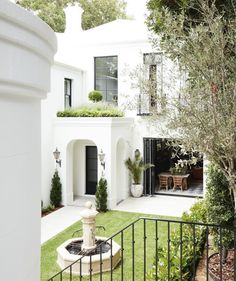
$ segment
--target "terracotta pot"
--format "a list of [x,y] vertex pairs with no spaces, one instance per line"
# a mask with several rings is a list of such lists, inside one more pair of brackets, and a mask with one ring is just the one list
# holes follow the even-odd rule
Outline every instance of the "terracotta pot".
[[192,175],[194,179],[202,180],[203,178],[203,168],[201,167],[193,167],[192,170]]
[[139,196],[140,198],[143,193],[143,185],[141,184],[132,184],[131,187],[131,192],[132,196],[138,198]]

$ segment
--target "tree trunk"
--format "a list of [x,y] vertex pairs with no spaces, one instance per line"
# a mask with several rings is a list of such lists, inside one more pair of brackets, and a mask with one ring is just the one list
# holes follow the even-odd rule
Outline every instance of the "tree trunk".
[[236,186],[234,186],[236,185],[232,186],[231,190],[232,204],[234,204],[234,208],[236,212]]

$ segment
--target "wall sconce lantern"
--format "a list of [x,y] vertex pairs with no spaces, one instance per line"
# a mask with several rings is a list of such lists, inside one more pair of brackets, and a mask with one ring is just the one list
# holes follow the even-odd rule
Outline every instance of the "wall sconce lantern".
[[102,149],[101,152],[98,154],[101,165],[105,171],[105,159],[104,161],[105,157],[105,154]]
[[135,152],[135,158],[139,158],[140,157],[140,153],[139,149],[136,149]]
[[54,158],[55,159],[57,164],[59,164],[60,168],[61,166],[60,151],[58,151],[57,147],[56,150],[53,152]]

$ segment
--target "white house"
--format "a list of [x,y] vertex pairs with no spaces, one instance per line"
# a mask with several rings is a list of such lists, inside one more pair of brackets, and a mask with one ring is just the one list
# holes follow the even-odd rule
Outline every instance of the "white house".
[[[173,69],[175,68],[174,64],[163,56],[161,50],[153,50],[145,24],[141,21],[129,20],[117,20],[86,31],[82,31],[80,19],[83,10],[78,7],[67,7],[66,12],[67,25],[65,33],[57,34],[58,44],[58,51],[51,72],[51,78],[52,82],[51,93],[42,103],[42,200],[46,206],[49,202],[51,179],[55,169],[55,161],[52,153],[57,147],[61,154],[61,167],[58,168],[63,188],[63,205],[71,205],[78,197],[94,196],[97,183],[101,175],[101,167],[98,155],[102,149],[105,154],[105,176],[108,182],[108,206],[112,208],[129,196],[129,176],[124,164],[127,157],[132,156],[135,150],[139,149],[144,156],[146,162],[151,162],[157,166],[148,171],[145,175],[145,182],[144,193],[152,194],[158,191],[158,174],[170,168],[170,154],[165,146],[165,140],[168,136],[163,133],[164,120],[160,119],[154,126],[149,124],[147,116],[151,107],[159,107],[156,103],[141,95],[140,90],[131,86],[134,82],[128,74],[141,65],[146,65],[147,72],[146,74],[149,79],[155,79],[157,92],[168,99],[172,95],[178,94],[181,79],[176,79]],[[77,118],[72,117],[68,118],[56,117],[56,113],[66,108],[79,106],[88,103],[88,93],[93,89],[101,90],[105,101],[112,102],[117,101],[117,106],[125,111],[125,117],[105,118],[95,118],[91,117]],[[135,103],[141,98],[141,104]]]

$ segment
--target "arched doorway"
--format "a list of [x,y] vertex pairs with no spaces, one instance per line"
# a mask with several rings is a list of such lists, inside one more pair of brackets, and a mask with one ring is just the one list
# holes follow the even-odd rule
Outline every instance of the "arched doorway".
[[87,195],[95,195],[98,175],[97,148],[96,144],[90,140],[73,140],[68,144],[67,165],[67,189],[71,190],[71,194],[72,202],[78,198]]

